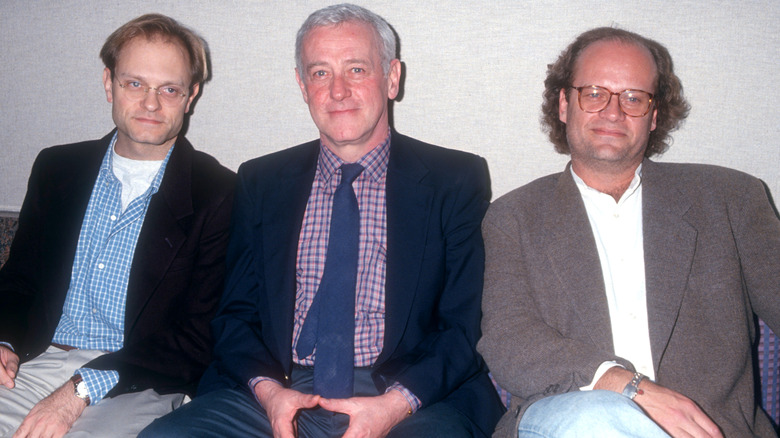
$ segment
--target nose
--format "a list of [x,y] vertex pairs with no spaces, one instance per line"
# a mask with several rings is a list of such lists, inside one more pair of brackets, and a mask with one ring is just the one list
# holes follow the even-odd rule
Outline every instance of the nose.
[[620,120],[626,117],[624,111],[620,108],[619,101],[619,95],[614,94],[610,96],[610,99],[607,105],[600,113],[601,117],[605,117],[609,120],[613,121]]
[[153,88],[149,88],[144,96],[143,101],[142,99],[142,104],[147,111],[154,111],[158,110],[161,106],[160,100],[160,96],[158,95],[157,90]]
[[349,97],[351,93],[349,85],[345,79],[342,75],[334,75],[331,83],[330,92],[332,100],[340,101],[344,99]]

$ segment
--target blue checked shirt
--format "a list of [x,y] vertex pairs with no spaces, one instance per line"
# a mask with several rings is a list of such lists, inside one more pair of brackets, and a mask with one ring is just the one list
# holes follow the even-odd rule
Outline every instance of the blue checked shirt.
[[[357,161],[365,168],[353,184],[360,211],[360,229],[355,322],[355,367],[370,367],[382,351],[385,327],[385,292],[387,235],[385,187],[390,148],[390,133],[379,146]],[[305,318],[318,288],[324,269],[327,252],[333,196],[341,178],[340,165],[345,163],[325,146],[321,144],[318,162],[299,237],[296,276],[297,286],[293,338],[293,361],[301,365],[312,366],[316,358],[316,348],[310,356],[299,358],[295,350]],[[415,412],[422,403],[408,389],[397,383],[387,389],[401,391]],[[266,378],[259,377],[250,380],[250,388]]]
[[[53,342],[79,348],[114,352],[122,348],[124,339],[124,324],[128,278],[137,241],[151,197],[158,191],[172,148],[164,160],[152,183],[145,193],[130,202],[123,213],[121,207],[122,184],[113,173],[112,156],[116,134],[105,155],[83,220],[72,270],[71,282],[63,308],[63,312],[53,338]],[[75,372],[80,374],[87,386],[92,404],[96,404],[118,383],[119,372],[81,368]]]

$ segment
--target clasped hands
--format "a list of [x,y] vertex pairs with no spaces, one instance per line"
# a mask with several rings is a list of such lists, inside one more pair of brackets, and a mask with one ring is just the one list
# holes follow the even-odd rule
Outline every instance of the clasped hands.
[[305,394],[295,390],[286,388],[273,381],[261,381],[254,386],[255,394],[265,410],[275,438],[295,438],[297,429],[296,416],[299,410],[320,407],[329,411],[347,414],[351,419],[343,438],[385,437],[393,427],[408,416],[409,405],[406,399],[399,391],[391,390],[384,394],[372,397],[355,397],[343,399],[327,399],[317,395]]

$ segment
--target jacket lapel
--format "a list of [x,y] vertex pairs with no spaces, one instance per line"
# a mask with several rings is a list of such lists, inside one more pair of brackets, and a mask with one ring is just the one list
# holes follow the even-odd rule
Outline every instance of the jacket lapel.
[[125,330],[128,334],[133,328],[145,304],[156,290],[159,283],[165,275],[179,250],[186,240],[189,227],[187,221],[191,219],[193,212],[191,185],[192,158],[193,148],[185,138],[179,137],[166,167],[162,182],[157,193],[151,198],[138,239],[131,269],[127,292],[127,303],[125,317]]
[[696,245],[697,231],[684,218],[692,203],[668,183],[675,176],[666,174],[662,165],[645,159],[643,166],[643,236],[647,303],[651,345],[654,368],[657,370],[677,319],[691,267]]
[[551,211],[543,217],[553,218],[545,226],[545,235],[552,236],[547,248],[548,260],[570,303],[561,303],[566,308],[575,309],[580,325],[597,347],[610,352],[614,351],[609,313],[601,265],[596,248],[596,243],[583,201],[570,172],[570,164],[561,175],[552,202],[546,204]]
[[279,316],[272,320],[273,333],[279,333],[279,351],[283,351],[282,358],[291,359],[291,349],[296,291],[296,270],[298,243],[307,202],[311,191],[319,154],[319,139],[301,146],[303,153],[292,153],[288,162],[282,164],[276,180],[268,184],[267,192],[262,193],[262,232],[264,281],[269,294],[275,294],[279,299],[269,301],[269,305],[273,307],[269,313]]
[[376,363],[380,363],[394,351],[403,335],[415,296],[421,269],[423,253],[426,243],[434,189],[423,182],[428,170],[415,154],[413,148],[404,136],[393,132],[386,185],[387,225],[387,248],[385,302],[385,313],[386,317],[384,347]]

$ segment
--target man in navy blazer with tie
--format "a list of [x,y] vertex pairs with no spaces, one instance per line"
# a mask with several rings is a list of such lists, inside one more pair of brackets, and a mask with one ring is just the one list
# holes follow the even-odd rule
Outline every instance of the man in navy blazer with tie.
[[[305,436],[490,436],[503,409],[475,347],[480,334],[480,305],[484,258],[480,224],[490,200],[489,175],[484,158],[426,144],[389,129],[388,104],[398,93],[402,66],[396,56],[396,35],[383,19],[355,5],[336,5],[313,13],[299,30],[296,47],[297,79],[321,139],[244,163],[240,169],[233,216],[232,240],[228,250],[226,291],[212,326],[216,340],[215,359],[202,380],[198,396],[192,403],[151,425],[141,436],[275,436],[280,437]],[[317,381],[317,350],[303,358],[295,351],[325,267],[331,207],[343,163],[359,163],[364,169],[352,184],[360,211],[360,246],[355,295],[354,389],[346,398],[325,397],[317,388],[332,382]],[[321,328],[323,316],[333,309],[323,308],[319,315]]]

